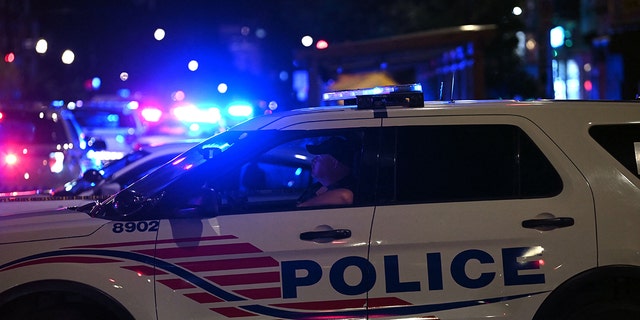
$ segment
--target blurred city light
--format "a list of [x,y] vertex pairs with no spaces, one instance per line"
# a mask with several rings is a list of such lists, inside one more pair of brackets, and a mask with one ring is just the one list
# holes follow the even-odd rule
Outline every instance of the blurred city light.
[[122,89],[117,90],[117,95],[123,98],[127,98],[129,97],[131,93],[129,89],[124,88]]
[[173,92],[171,96],[173,101],[182,101],[184,100],[186,96],[184,92],[182,90],[178,90],[178,91]]
[[253,115],[253,109],[252,105],[246,102],[242,101],[235,101],[237,102],[233,102],[229,105],[228,110],[229,115],[236,117],[249,117]]
[[91,81],[91,85],[92,89],[96,90],[100,88],[102,83],[101,79],[98,77],[93,77]]
[[18,157],[14,154],[9,154],[5,156],[4,162],[9,165],[13,165],[17,163]]
[[139,102],[134,100],[135,101],[129,101],[126,105],[127,109],[132,110],[137,110],[139,107]]
[[43,54],[47,52],[48,48],[48,44],[46,40],[44,39],[39,39],[36,44],[35,47],[35,51],[40,54]]
[[221,114],[219,109],[215,107],[205,109],[201,109],[192,104],[183,104],[172,109],[171,111],[175,118],[183,122],[192,123],[215,123],[219,122],[221,118]]
[[260,39],[264,39],[265,38],[267,34],[266,30],[262,28],[258,28],[255,33],[256,37]]
[[64,51],[61,57],[62,62],[65,64],[71,64],[73,63],[75,59],[75,55],[73,52],[73,51],[67,49],[67,50]]
[[154,38],[159,41],[163,40],[166,34],[165,35],[165,30],[161,28],[157,28],[154,33]]
[[145,121],[150,122],[157,122],[161,119],[163,112],[159,108],[151,107],[145,107],[145,108],[141,110],[141,115]]
[[188,69],[191,71],[196,71],[198,69],[199,65],[199,63],[195,60],[191,60],[188,64]]
[[279,79],[282,81],[287,81],[289,78],[289,73],[285,70],[281,70],[283,71],[280,71],[279,75]]
[[319,40],[316,44],[316,48],[322,50],[328,48],[328,42],[324,40]]
[[12,52],[8,52],[10,53],[5,54],[4,60],[5,62],[10,63],[14,62],[15,58],[15,54]]
[[217,87],[218,92],[223,94],[227,92],[228,88],[228,85],[225,83],[220,83]]
[[307,35],[303,37],[302,36],[301,42],[304,47],[310,47],[313,43],[313,38],[311,36]]
[[556,27],[552,28],[550,32],[550,44],[553,48],[557,48],[562,46],[564,44],[565,38],[565,34],[564,29],[561,25]]
[[522,8],[517,6],[513,8],[512,13],[514,15],[518,16],[522,14],[523,12]]
[[584,89],[587,91],[592,91],[593,87],[593,85],[591,81],[590,80],[586,80],[584,83]]

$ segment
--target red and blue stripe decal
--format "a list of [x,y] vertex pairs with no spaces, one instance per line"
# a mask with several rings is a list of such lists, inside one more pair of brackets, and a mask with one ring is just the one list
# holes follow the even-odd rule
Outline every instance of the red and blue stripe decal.
[[[183,291],[184,296],[195,302],[205,306],[212,311],[229,318],[264,316],[287,319],[329,319],[349,317],[386,317],[416,315],[476,306],[528,297],[549,292],[544,291],[494,298],[423,305],[414,305],[399,298],[391,297],[343,300],[281,303],[263,305],[255,302],[264,299],[277,299],[282,297],[280,263],[252,244],[240,241],[234,236],[216,236],[204,238],[190,238],[105,244],[62,248],[55,251],[45,252],[25,257],[0,265],[0,272],[35,265],[58,263],[91,264],[120,264],[119,267],[142,275],[155,277],[155,281],[177,292]],[[142,247],[138,250],[130,250],[135,247]],[[246,289],[255,284],[256,288]]]

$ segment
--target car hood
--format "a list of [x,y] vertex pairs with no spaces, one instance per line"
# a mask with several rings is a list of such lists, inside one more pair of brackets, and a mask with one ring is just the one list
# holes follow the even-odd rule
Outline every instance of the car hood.
[[0,244],[63,238],[67,238],[87,236],[94,232],[107,222],[107,220],[91,217],[87,213],[66,208],[68,206],[73,203],[76,205],[86,204],[88,200],[41,200],[48,204],[48,208],[32,209],[25,211],[25,209],[19,210],[20,209],[12,210],[13,204],[22,202],[22,206],[27,206],[24,201],[14,202],[0,202]]

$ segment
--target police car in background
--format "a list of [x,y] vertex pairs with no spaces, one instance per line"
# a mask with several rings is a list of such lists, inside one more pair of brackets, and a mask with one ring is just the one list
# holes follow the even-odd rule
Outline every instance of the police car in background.
[[97,167],[109,161],[120,159],[125,155],[135,150],[138,138],[144,133],[145,129],[138,113],[138,102],[134,100],[125,100],[108,97],[97,97],[82,104],[77,104],[71,109],[89,143],[96,141],[101,142],[104,146],[102,150],[90,151],[88,156],[93,159]]
[[102,167],[85,171],[82,176],[57,187],[50,192],[55,197],[84,196],[107,196],[115,193],[126,187],[154,170],[203,140],[204,139],[185,139],[185,140],[163,143],[152,145],[145,145],[117,160],[110,161]]
[[100,201],[117,192],[174,158],[181,153],[194,146],[203,139],[190,139],[181,141],[141,147],[120,159],[109,162],[101,168],[95,169],[87,169],[82,176],[49,190],[32,190],[21,192],[12,192],[0,194],[0,211],[13,214],[18,213],[40,211],[47,209],[60,209],[85,205],[91,202]]
[[[258,117],[206,140],[115,195],[88,209],[0,215],[0,313],[4,319],[201,319],[222,318],[245,319],[376,319],[640,319],[640,159],[640,105],[636,102],[580,101],[473,101],[424,102],[416,85],[337,93],[333,95],[355,105],[309,108]],[[310,174],[311,157],[304,146],[338,135],[358,146],[352,167],[356,180],[353,205],[297,208],[296,200],[313,181]]]
[[77,177],[85,170],[89,162],[86,153],[88,149],[80,128],[72,114],[67,110],[49,107],[41,103],[21,102],[12,102],[8,103],[0,103],[0,192],[8,192],[51,188]]

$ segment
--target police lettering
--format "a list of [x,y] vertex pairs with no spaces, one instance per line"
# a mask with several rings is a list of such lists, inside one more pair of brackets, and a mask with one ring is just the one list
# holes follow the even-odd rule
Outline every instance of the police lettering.
[[[372,289],[376,282],[377,275],[374,265],[364,257],[350,256],[337,260],[329,270],[329,281],[333,289],[344,295],[361,295]],[[477,249],[470,249],[459,253],[452,259],[449,270],[451,277],[459,286],[470,289],[486,287],[496,279],[496,272],[485,272],[476,277],[469,276],[464,269],[471,260],[483,265],[490,265],[495,263],[494,258],[487,252]],[[540,264],[536,261],[527,261],[521,257],[532,248],[526,247],[502,248],[502,264],[504,275],[504,286],[540,284],[545,282],[545,275],[541,273],[519,274],[523,270],[540,269]],[[312,286],[318,283],[323,276],[322,267],[317,262],[309,260],[282,261],[281,269],[283,298],[297,298],[297,288]],[[399,259],[397,255],[384,256],[384,280],[387,293],[412,292],[418,292],[422,290],[422,283],[416,280],[402,281]],[[440,252],[426,253],[427,288],[431,291],[444,290],[442,258]],[[351,284],[346,281],[345,274],[347,268],[356,268],[361,275],[361,280],[357,283]]]

